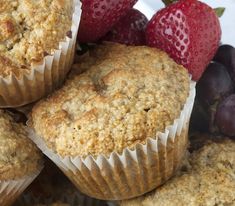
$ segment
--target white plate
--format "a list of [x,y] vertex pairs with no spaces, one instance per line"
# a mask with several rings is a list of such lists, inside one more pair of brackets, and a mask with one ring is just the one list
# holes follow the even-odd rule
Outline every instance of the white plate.
[[[222,33],[222,42],[228,44],[235,46],[235,0],[222,0],[224,1],[218,0],[203,0],[201,1],[205,2],[214,8],[219,7],[225,7],[226,9],[224,15],[220,18],[223,35]],[[161,1],[162,0],[139,0],[135,7],[140,10],[150,19],[155,12],[161,8],[165,7],[164,6]]]

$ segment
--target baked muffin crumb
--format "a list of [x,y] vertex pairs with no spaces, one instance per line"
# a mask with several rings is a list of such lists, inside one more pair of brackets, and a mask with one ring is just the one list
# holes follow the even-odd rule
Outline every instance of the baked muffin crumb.
[[166,126],[171,125],[179,115],[184,105],[189,94],[189,77],[185,68],[177,64],[163,52],[154,48],[144,47],[134,47],[115,44],[108,44],[106,45],[97,46],[84,61],[80,63],[81,70],[86,71],[80,75],[72,75],[63,88],[52,94],[49,98],[42,101],[33,108],[32,117],[32,126],[38,135],[44,138],[49,147],[51,148],[62,156],[83,156],[92,155],[96,156],[100,154],[108,155],[114,151],[121,153],[125,147],[132,148],[138,143],[144,143],[147,138],[156,136],[156,132],[163,132]]
[[40,170],[42,166],[42,157],[41,152],[37,148],[27,136],[26,128],[23,124],[17,123],[13,120],[13,118],[4,111],[0,109],[0,181],[7,180],[20,179],[28,175],[32,175]]
[[199,206],[201,205],[206,206],[227,205],[231,206],[235,205],[235,142],[227,139],[219,143],[208,143],[198,150],[194,151],[189,160],[191,167],[187,167],[187,170],[180,173],[165,184],[151,193],[139,198],[123,202],[121,206],[156,206],[154,205],[163,206],[173,206],[177,205],[186,206]]
[[0,3],[0,75],[4,77],[12,73],[18,75],[29,71],[32,66],[41,62],[45,55],[51,55],[58,47],[60,41],[64,41],[66,37],[66,33],[70,30],[72,22],[73,6],[73,0],[1,0]]

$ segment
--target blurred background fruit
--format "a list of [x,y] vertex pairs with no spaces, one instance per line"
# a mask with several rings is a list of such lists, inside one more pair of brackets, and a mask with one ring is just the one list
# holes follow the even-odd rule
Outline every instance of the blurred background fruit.
[[223,134],[235,138],[235,85],[233,73],[233,62],[235,62],[235,47],[228,45],[221,45],[218,50],[216,54],[212,63],[210,63],[206,70],[198,82],[196,87],[197,91],[196,99],[191,120],[191,131],[201,131],[203,132],[208,131],[215,134]]
[[[234,14],[235,8],[235,1],[233,0],[225,0],[221,1],[209,0],[200,0],[205,3],[206,3],[212,7],[213,8],[222,7],[226,8],[224,15],[220,18],[221,25],[223,33],[222,38],[222,42],[225,44],[229,44],[235,46],[235,21],[233,21],[235,13]],[[154,14],[160,9],[164,7],[164,5],[162,1],[154,0],[139,0],[135,6],[135,8],[139,10],[144,13],[147,17],[149,19],[151,19]]]
[[145,31],[148,21],[147,17],[142,13],[139,11],[135,9],[130,9],[127,14],[110,30],[102,40],[104,41],[108,41],[120,43],[128,45],[144,45],[146,44],[145,37]]
[[90,42],[94,42],[105,35],[122,17],[126,15],[126,14],[134,5],[137,1],[138,0],[81,0],[82,4],[82,12],[80,25],[78,33],[78,38],[79,42],[83,43]]
[[213,62],[209,64],[209,65],[199,81],[198,81],[196,89],[197,89],[199,101],[206,107],[210,106],[214,104],[218,101],[231,94],[232,94],[234,87],[234,85],[230,76],[225,66],[221,64],[216,62]]
[[219,62],[225,65],[233,80],[234,82],[235,80],[235,49],[230,45],[224,45],[220,46],[217,53],[214,58],[214,61]]
[[216,114],[215,118],[215,122],[221,132],[226,135],[233,137],[235,137],[235,94],[233,94],[225,99],[218,105]]
[[221,30],[219,20],[214,10],[206,4],[196,0],[179,0],[178,2],[171,4],[165,8],[157,12],[148,23],[146,31],[146,43],[150,46],[162,49],[166,52],[178,63],[184,66],[188,69],[194,80],[199,80],[199,79],[209,63],[214,56],[218,48],[221,37]]

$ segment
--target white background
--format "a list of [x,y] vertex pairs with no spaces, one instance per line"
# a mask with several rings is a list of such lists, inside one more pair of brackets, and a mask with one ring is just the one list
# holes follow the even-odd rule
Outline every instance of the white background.
[[[231,45],[235,46],[235,0],[203,0],[201,1],[205,2],[214,8],[219,7],[225,7],[226,9],[224,15],[220,18],[222,30],[222,43],[233,44]],[[161,1],[162,0],[139,0],[135,7],[141,11],[150,19],[155,12],[161,8],[165,7],[164,6]]]

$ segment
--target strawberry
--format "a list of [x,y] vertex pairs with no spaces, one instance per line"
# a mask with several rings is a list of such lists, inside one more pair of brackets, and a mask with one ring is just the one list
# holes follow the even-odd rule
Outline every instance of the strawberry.
[[145,45],[145,31],[148,21],[147,17],[142,13],[139,11],[135,9],[130,9],[132,10],[128,11],[127,15],[122,18],[102,40],[116,42],[128,45]]
[[79,30],[78,35],[78,41],[82,43],[91,42],[93,42],[104,36],[128,11],[128,10],[132,8],[133,6],[137,1],[138,0],[81,0],[82,4],[82,12]]
[[193,80],[198,80],[217,51],[221,37],[221,30],[218,18],[214,10],[206,4],[196,0],[179,0],[178,2],[174,3],[159,11],[155,14],[147,25],[146,34],[146,41],[149,46],[160,48],[166,52],[178,63],[186,67],[192,75]]

